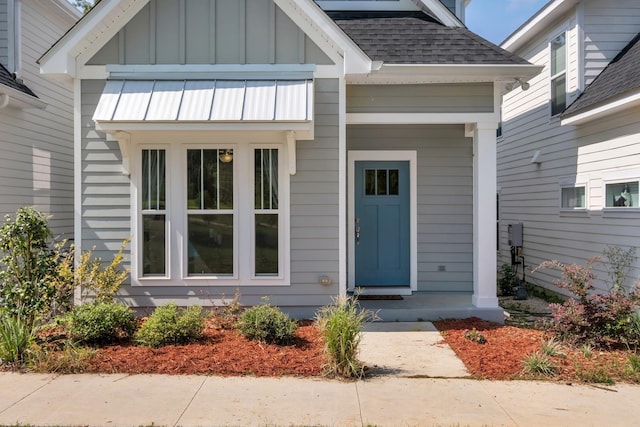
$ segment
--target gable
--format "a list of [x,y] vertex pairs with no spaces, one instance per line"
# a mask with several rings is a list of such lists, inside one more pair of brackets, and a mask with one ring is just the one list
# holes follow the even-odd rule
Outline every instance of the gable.
[[95,55],[87,63],[91,65],[118,64],[319,64],[334,64],[272,0],[190,0],[186,2],[177,0],[152,0]]

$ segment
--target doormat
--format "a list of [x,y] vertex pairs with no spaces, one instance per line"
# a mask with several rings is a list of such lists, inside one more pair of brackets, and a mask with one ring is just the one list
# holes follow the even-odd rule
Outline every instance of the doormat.
[[400,295],[358,295],[357,299],[362,300],[403,300],[403,297]]

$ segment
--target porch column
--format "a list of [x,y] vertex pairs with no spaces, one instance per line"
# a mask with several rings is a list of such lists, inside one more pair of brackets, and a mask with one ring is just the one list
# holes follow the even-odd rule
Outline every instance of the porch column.
[[474,306],[486,308],[498,307],[497,288],[496,282],[497,278],[496,270],[497,266],[496,227],[496,187],[497,183],[496,136],[497,122],[480,122],[475,124],[473,132],[473,249],[473,293],[472,302]]

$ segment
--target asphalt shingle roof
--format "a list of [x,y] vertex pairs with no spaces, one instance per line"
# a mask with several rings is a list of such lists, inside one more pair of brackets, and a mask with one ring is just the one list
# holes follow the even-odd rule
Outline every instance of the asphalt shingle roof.
[[350,38],[373,60],[393,64],[495,64],[500,65],[513,64],[517,65],[528,64],[527,61],[497,46],[466,29],[461,27],[448,27],[422,11],[409,12],[326,12]]
[[561,116],[564,117],[572,115],[596,105],[613,99],[630,91],[640,89],[640,34],[638,34],[609,64],[592,82],[571,106],[569,106]]
[[37,98],[34,92],[33,92],[24,84],[16,80],[11,72],[9,72],[0,62],[0,84],[17,90],[33,97]]

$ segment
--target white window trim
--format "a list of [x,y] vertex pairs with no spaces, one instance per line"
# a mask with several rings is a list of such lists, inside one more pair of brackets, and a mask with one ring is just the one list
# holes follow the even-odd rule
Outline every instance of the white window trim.
[[[640,206],[633,206],[629,207],[621,206],[607,206],[607,186],[612,185],[630,182],[637,182],[640,189],[640,175],[636,175],[628,178],[608,179],[603,179],[602,194],[602,205],[603,211],[607,211],[632,212],[640,212]],[[640,197],[640,190],[639,195]]]
[[[134,169],[131,177],[132,247],[132,254],[136,259],[132,261],[131,281],[133,286],[196,286],[201,287],[290,286],[291,261],[290,250],[290,180],[287,144],[280,133],[222,133],[215,135],[207,134],[188,136],[172,133],[158,134],[132,135]],[[234,267],[234,276],[187,276],[187,234],[186,183],[186,154],[188,148],[201,148],[205,149],[226,148],[234,149],[234,211],[240,212],[234,215]],[[256,276],[254,260],[254,226],[244,226],[253,223],[253,187],[253,153],[255,148],[277,148],[279,157],[278,179],[279,201],[279,276]],[[143,149],[166,149],[166,177],[167,277],[151,276],[143,277],[141,263],[142,235],[140,195],[137,188],[141,182],[141,155]],[[251,252],[251,257],[241,257],[242,252]],[[186,139],[195,139],[188,143],[174,142]],[[247,189],[241,198],[239,189]],[[183,196],[171,197],[175,194]]]
[[[568,73],[569,57],[568,44],[569,33],[568,28],[564,28],[557,32],[549,39],[548,43],[549,73],[549,88],[548,86],[549,94],[549,113],[550,119],[558,119],[562,112],[554,114],[552,102],[553,100],[553,81],[564,73],[565,77],[565,110],[568,104]],[[565,37],[565,43],[564,47],[565,51],[565,66],[564,71],[552,74],[552,42],[563,34]]]
[[[132,250],[132,254],[135,254],[135,260],[131,260],[132,273],[131,271],[132,282],[156,282],[160,283],[167,282],[171,277],[171,265],[170,258],[172,243],[172,236],[170,224],[170,220],[172,212],[172,190],[169,184],[172,180],[170,164],[171,164],[171,153],[170,146],[163,144],[141,144],[135,152],[135,171],[132,177],[131,194],[132,230],[133,242],[131,242]],[[143,227],[142,222],[143,212],[141,208],[141,200],[142,194],[138,190],[139,186],[142,182],[142,168],[140,167],[142,160],[142,150],[165,150],[165,252],[165,276],[143,276],[143,257],[136,254],[142,254]]]
[[[590,198],[589,178],[586,176],[578,176],[576,177],[568,177],[560,179],[559,181],[558,198],[559,196],[558,204],[559,208],[562,213],[573,212],[581,212],[589,210],[590,206],[589,202]],[[583,186],[585,189],[585,206],[581,207],[571,208],[562,206],[562,190],[565,188],[578,188]]]
[[355,291],[355,231],[354,214],[355,210],[354,187],[355,161],[409,161],[410,197],[409,203],[410,209],[410,283],[409,288],[395,287],[391,288],[379,287],[372,287],[367,289],[367,294],[381,294],[390,293],[410,295],[417,290],[417,276],[418,272],[417,261],[417,152],[413,150],[399,151],[371,150],[349,150],[348,155],[348,206],[347,225],[348,235],[347,239],[348,253],[348,291]]

